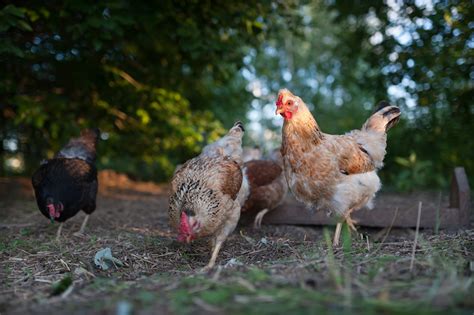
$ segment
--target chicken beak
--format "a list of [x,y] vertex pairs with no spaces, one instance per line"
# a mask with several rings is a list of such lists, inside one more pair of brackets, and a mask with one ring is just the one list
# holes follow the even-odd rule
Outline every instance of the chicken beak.
[[275,110],[275,115],[281,114],[285,112],[284,111],[283,107],[277,107],[276,112]]

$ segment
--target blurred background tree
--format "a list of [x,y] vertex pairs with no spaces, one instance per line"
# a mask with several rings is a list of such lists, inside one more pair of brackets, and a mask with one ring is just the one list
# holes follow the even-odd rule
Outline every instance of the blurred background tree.
[[277,11],[289,7],[291,3],[263,2],[257,5],[231,2],[214,3],[198,1],[154,1],[137,4],[133,1],[108,1],[102,2],[73,0],[69,1],[20,1],[4,6],[0,13],[0,56],[1,60],[0,101],[2,116],[1,138],[3,142],[2,153],[2,172],[6,173],[5,164],[23,172],[29,174],[43,157],[52,155],[70,136],[77,135],[81,127],[98,126],[104,133],[99,155],[99,168],[112,168],[147,179],[166,180],[173,173],[174,165],[198,153],[202,145],[222,134],[224,130],[222,123],[227,126],[235,119],[244,115],[250,94],[244,93],[245,81],[237,74],[248,48],[258,46],[264,40],[266,31]]
[[[278,31],[267,38],[260,51],[256,51],[248,58],[244,74],[250,80],[249,88],[255,96],[249,113],[256,142],[267,144],[269,139],[279,139],[279,132],[282,121],[274,118],[275,91],[281,87],[287,87],[303,98],[312,108],[313,113],[324,131],[338,134],[360,127],[378,101],[386,99],[400,106],[403,112],[402,121],[389,132],[388,149],[384,170],[380,172],[385,184],[401,190],[447,187],[453,167],[458,165],[465,166],[472,183],[474,172],[474,142],[471,135],[474,131],[473,55],[474,41],[474,11],[469,1],[428,1],[387,1],[383,2],[359,1],[313,1],[298,8],[303,24],[297,33],[290,31]],[[277,125],[273,132],[260,128],[261,124],[270,129]]]
[[260,1],[256,4],[243,2],[160,1],[137,4],[130,1],[76,1],[18,1],[4,6],[0,12],[0,106],[1,171],[4,176],[16,171],[29,175],[42,158],[50,156],[70,137],[86,126],[99,126],[104,132],[100,152],[99,167],[116,169],[143,179],[166,180],[172,173],[174,165],[198,153],[201,147],[221,134],[237,119],[247,120],[249,132],[245,142],[269,149],[278,146],[282,120],[274,115],[274,103],[277,90],[286,86],[308,102],[324,131],[331,133],[341,133],[360,126],[379,100],[387,99],[402,107],[404,113],[402,122],[390,132],[386,168],[381,172],[386,184],[402,190],[424,187],[446,187],[452,168],[457,165],[465,166],[471,179],[474,172],[474,141],[470,140],[474,129],[473,80],[474,16],[470,1],[388,1],[384,2],[312,1]]

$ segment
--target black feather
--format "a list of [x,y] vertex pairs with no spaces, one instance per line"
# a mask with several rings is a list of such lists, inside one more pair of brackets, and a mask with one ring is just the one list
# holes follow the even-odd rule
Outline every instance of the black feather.
[[390,103],[384,100],[382,101],[380,101],[377,105],[374,111],[372,112],[375,113],[386,107],[391,106]]
[[387,111],[383,113],[383,117],[386,117],[393,114],[397,114],[400,113],[400,109],[397,107],[393,107],[392,109],[388,110]]
[[245,129],[242,122],[240,121],[238,121],[233,125],[239,127],[241,130],[245,132]]

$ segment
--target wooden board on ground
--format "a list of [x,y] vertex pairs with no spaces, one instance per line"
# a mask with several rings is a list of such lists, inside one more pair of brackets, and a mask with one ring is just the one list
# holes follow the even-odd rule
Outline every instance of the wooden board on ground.
[[[422,202],[422,209],[420,227],[425,228],[456,228],[469,225],[470,213],[470,190],[467,177],[464,168],[458,166],[453,173],[449,202],[440,192],[438,198],[433,198],[433,194],[429,195],[421,195],[415,199],[413,195],[406,199],[411,201],[410,205],[405,202],[402,194],[382,194],[375,199],[375,208],[371,210],[362,209],[353,213],[352,218],[356,220],[360,226],[375,227],[415,227],[417,221],[418,201]],[[325,211],[310,211],[301,203],[297,202],[290,193],[284,203],[266,215],[262,221],[266,224],[324,225],[334,225],[337,220],[333,217],[328,217]],[[446,198],[447,193],[443,193]]]

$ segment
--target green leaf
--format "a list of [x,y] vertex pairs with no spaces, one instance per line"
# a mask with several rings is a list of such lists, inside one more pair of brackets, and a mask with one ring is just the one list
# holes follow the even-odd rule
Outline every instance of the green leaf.
[[24,10],[15,6],[11,4],[9,4],[2,9],[2,12],[7,13],[5,14],[13,15],[17,17],[22,18],[24,17]]
[[22,20],[18,20],[17,23],[19,28],[25,31],[31,31],[29,32],[33,31],[32,27],[26,22]]

